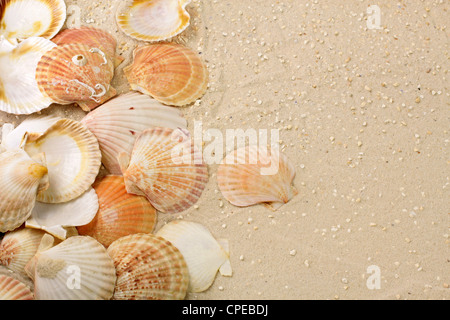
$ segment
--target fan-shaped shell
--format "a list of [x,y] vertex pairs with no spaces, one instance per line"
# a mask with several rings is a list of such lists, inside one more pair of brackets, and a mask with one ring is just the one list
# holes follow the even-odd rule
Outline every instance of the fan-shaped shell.
[[94,238],[107,247],[114,241],[124,236],[139,233],[152,233],[157,219],[156,211],[145,197],[128,194],[125,185],[124,180],[122,176],[106,176],[94,184],[94,189],[98,195],[99,203],[99,209],[95,217],[90,223],[77,228],[80,235],[86,235]]
[[52,101],[50,98],[42,94],[39,89],[35,78],[37,65],[42,56],[47,52],[56,46],[52,41],[42,38],[34,37],[25,40],[16,46],[12,45],[7,41],[0,38],[0,70],[3,70],[0,74],[0,110],[8,113],[17,115],[34,113],[46,108],[51,105]]
[[23,283],[18,280],[13,278],[6,275],[0,274],[0,300],[34,300],[34,296],[29,287],[28,287]]
[[208,170],[206,165],[203,161],[201,152],[195,147],[188,131],[183,129],[172,129],[156,127],[145,131],[137,138],[128,167],[126,161],[122,161],[125,182],[129,193],[145,195],[156,209],[164,213],[176,213],[184,211],[196,203],[200,197],[208,181]]
[[[201,292],[207,290],[212,284],[219,269],[221,269],[221,273],[228,276],[232,275],[229,257],[228,246],[223,247],[213,236],[206,227],[198,223],[182,220],[175,220],[163,226],[156,234],[170,242],[179,249],[185,259],[189,269],[190,279],[189,292]],[[226,242],[224,239],[220,242]]]
[[67,237],[67,227],[76,227],[90,223],[94,218],[99,208],[99,200],[95,191],[93,188],[89,188],[84,194],[77,198],[68,202],[55,204],[51,204],[36,202],[30,217],[26,222],[26,227],[44,230],[61,240],[65,240]]
[[79,236],[74,236],[49,249],[38,252],[34,264],[34,268],[29,268],[34,280],[35,288],[35,299],[40,300],[107,300],[111,298],[113,293],[116,277],[114,265],[105,248],[97,241],[91,237]]
[[264,148],[260,148],[256,146],[251,146],[238,149],[228,154],[218,169],[217,178],[219,187],[224,197],[234,205],[242,207],[254,205],[260,203],[267,203],[273,205],[274,209],[283,204],[287,203],[297,192],[292,185],[295,174],[295,169],[285,155],[273,149]]
[[49,188],[39,193],[37,200],[41,202],[50,203],[56,203],[67,202],[78,197],[88,190],[93,183],[100,170],[101,162],[101,154],[98,143],[94,135],[83,125],[79,122],[69,119],[60,119],[45,132],[44,134],[34,141],[26,144],[25,149],[29,155],[44,153],[47,161],[47,165],[49,173]]
[[0,243],[0,265],[3,265],[16,272],[26,276],[25,267],[26,265],[36,253],[40,244],[41,240],[45,233],[43,231],[23,228],[6,233],[5,235]]
[[36,78],[40,91],[46,96],[52,99],[55,103],[65,104],[77,103],[84,111],[89,111],[116,95],[116,90],[111,86],[111,82],[114,75],[114,66],[112,60],[107,58],[106,54],[98,48],[89,46],[82,44],[65,44],[56,47],[46,53],[40,60],[37,66],[36,73]]
[[22,149],[14,151],[6,151],[0,154],[0,232],[4,232],[13,230],[21,226],[30,215],[40,188],[44,188],[43,182],[48,172],[47,168],[31,159]]
[[122,152],[131,154],[137,136],[143,131],[151,127],[165,127],[174,129],[179,128],[187,128],[187,122],[178,109],[163,105],[146,95],[136,92],[131,92],[119,96],[109,101],[86,115],[81,122],[87,126],[90,131],[94,133],[98,140],[102,154],[102,162],[111,174],[118,175],[122,174],[118,161],[118,155]]
[[138,48],[134,52],[134,60],[132,64],[123,69],[124,71],[132,90],[139,91],[153,97],[157,100],[165,104],[175,106],[184,106],[194,102],[202,96],[206,91],[209,78],[207,67],[198,54],[193,51],[189,48],[175,43],[166,43],[150,45]]
[[116,19],[119,26],[122,31],[129,36],[139,40],[152,42],[155,41],[166,40],[175,36],[181,33],[189,26],[190,16],[185,7],[192,1],[188,0],[157,0],[149,1],[135,0],[126,2],[124,6],[117,13]]
[[117,281],[113,299],[118,300],[184,300],[189,283],[189,272],[185,261],[178,249],[169,242],[159,237],[149,234],[136,234],[123,237],[113,242],[108,249],[108,253],[114,261],[117,273]]
[[41,37],[50,39],[57,34],[64,24],[66,17],[66,6],[64,0],[0,0],[0,35],[11,41],[18,39],[26,39],[32,37]]
[[52,40],[52,41],[58,45],[71,44],[83,44],[88,46],[92,48],[98,48],[105,53],[108,58],[113,59],[114,63],[116,66],[123,61],[123,57],[116,55],[116,50],[117,42],[115,38],[109,33],[101,29],[92,27],[87,27],[83,26],[79,28],[72,28],[66,29],[58,33]]

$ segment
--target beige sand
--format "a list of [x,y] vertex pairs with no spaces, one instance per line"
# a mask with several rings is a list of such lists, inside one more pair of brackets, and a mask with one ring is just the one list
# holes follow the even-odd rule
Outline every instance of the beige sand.
[[[238,209],[227,202],[218,190],[215,165],[210,166],[211,179],[197,207],[175,216],[160,215],[158,228],[166,222],[180,217],[205,224],[216,237],[230,239],[233,277],[218,276],[210,289],[203,293],[188,295],[188,299],[449,299],[449,151],[449,31],[447,27],[450,4],[446,1],[384,1],[224,0],[195,0],[187,7],[192,17],[190,28],[175,40],[199,51],[207,62],[211,75],[210,88],[200,103],[183,110],[192,129],[193,120],[202,121],[204,128],[231,129],[280,129],[281,147],[298,171],[294,182],[300,194],[275,213],[261,205]],[[121,68],[129,64],[132,51],[140,43],[129,38],[119,31],[113,18],[119,1],[66,0],[67,5],[79,5],[82,15],[81,24],[99,27],[109,31],[117,38],[120,52],[126,59],[117,72],[114,84],[122,93],[129,90]],[[368,29],[367,8],[377,4],[381,10],[381,30]],[[84,113],[74,106],[56,106],[43,111],[80,119]],[[369,266],[377,266],[380,271],[380,288],[372,290],[367,285]],[[25,118],[0,114],[0,120],[18,122]]]

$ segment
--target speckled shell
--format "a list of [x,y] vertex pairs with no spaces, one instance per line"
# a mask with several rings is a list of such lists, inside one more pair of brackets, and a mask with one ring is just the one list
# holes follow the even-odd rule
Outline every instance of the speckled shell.
[[179,213],[193,206],[199,199],[208,181],[208,170],[206,165],[203,161],[201,152],[195,147],[188,131],[183,129],[158,128],[146,129],[137,139],[133,149],[129,165],[126,165],[127,160],[122,158],[123,174],[128,192],[133,194],[144,195],[158,211],[165,213]]
[[23,283],[18,280],[6,275],[0,274],[0,300],[34,300],[34,296],[29,287],[28,287]]
[[132,89],[149,95],[162,103],[173,106],[179,107],[188,105],[201,98],[206,91],[209,78],[209,74],[205,64],[197,53],[185,46],[172,43],[150,45],[138,48],[134,52],[134,60],[132,64],[124,68],[124,72]]
[[25,228],[22,228],[6,233],[1,242],[0,243],[0,265],[3,265],[16,272],[26,276],[25,267],[26,265],[36,253],[40,244],[41,240],[45,233],[42,231]]
[[35,260],[31,266],[27,268],[34,280],[35,288],[35,296],[36,300],[109,300],[112,296],[116,279],[115,268],[112,260],[102,245],[97,241],[91,237],[79,236],[74,236],[49,249],[40,251],[36,255]]
[[86,125],[91,132],[93,132],[98,140],[102,154],[102,162],[111,174],[116,175],[122,174],[118,160],[118,155],[122,152],[131,154],[137,136],[143,131],[151,127],[166,127],[174,129],[179,128],[187,128],[187,122],[178,109],[164,105],[146,95],[136,92],[130,92],[112,99],[86,115],[81,122]]
[[292,185],[295,174],[295,169],[285,155],[275,150],[266,149],[253,146],[240,148],[228,154],[218,169],[217,178],[219,188],[225,198],[234,205],[242,207],[254,205],[260,203],[266,203],[272,205],[273,210],[291,200],[291,198],[298,193]]
[[189,26],[190,16],[185,7],[192,1],[188,0],[155,0],[151,1],[135,0],[125,2],[123,7],[119,9],[116,18],[118,24],[121,30],[129,36],[142,41],[147,41],[151,42],[156,41],[166,40],[175,36],[181,33]]
[[26,152],[32,156],[37,154],[44,153],[47,161],[48,174],[49,178],[49,188],[39,193],[37,199],[38,201],[48,203],[58,203],[70,201],[82,195],[91,186],[99,172],[101,164],[101,154],[97,140],[93,134],[83,125],[79,122],[69,119],[60,119],[49,128],[44,134],[34,141],[26,144],[25,148]]
[[124,180],[122,176],[114,176],[110,175],[101,179],[94,184],[94,188],[98,196],[99,202],[99,209],[94,219],[88,224],[77,228],[80,235],[86,235],[94,238],[107,247],[114,241],[124,236],[139,233],[152,233],[155,226],[157,218],[156,210],[152,206],[145,197],[128,194],[126,190]]
[[65,22],[66,16],[66,6],[64,0],[0,0],[0,35],[11,41],[18,39],[26,39],[32,37],[42,37],[50,39],[59,32]]
[[47,186],[43,183],[48,172],[47,168],[31,159],[22,149],[15,151],[7,151],[0,154],[0,232],[11,231],[21,226],[29,216],[36,200],[36,196],[40,189]]
[[48,107],[52,104],[52,100],[48,97],[40,92],[35,78],[37,65],[43,55],[57,45],[47,39],[35,37],[25,40],[16,46],[12,45],[6,40],[0,38],[0,110],[8,113],[17,115],[30,114],[40,111]]
[[121,238],[113,242],[108,248],[108,252],[114,261],[117,273],[117,281],[113,299],[118,300],[184,300],[189,283],[189,272],[185,261],[178,249],[169,242],[159,237],[149,234],[136,234]]
[[116,90],[111,86],[111,82],[114,75],[114,65],[112,60],[107,58],[106,54],[98,48],[89,46],[82,44],[63,44],[52,49],[42,56],[37,66],[36,73],[36,80],[39,88],[42,94],[52,99],[55,103],[64,104],[76,103],[85,111],[89,111],[93,109],[116,95]]

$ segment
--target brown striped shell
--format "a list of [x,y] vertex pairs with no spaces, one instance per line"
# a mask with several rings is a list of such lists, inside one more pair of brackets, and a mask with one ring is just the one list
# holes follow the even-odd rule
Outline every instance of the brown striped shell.
[[120,238],[113,242],[109,247],[107,251],[114,261],[117,275],[117,280],[113,298],[115,300],[181,300],[185,298],[189,283],[189,271],[183,256],[178,249],[169,242],[160,237],[150,234],[136,234]]
[[29,287],[22,282],[14,278],[7,275],[0,274],[0,300],[34,300],[34,296],[32,292]]

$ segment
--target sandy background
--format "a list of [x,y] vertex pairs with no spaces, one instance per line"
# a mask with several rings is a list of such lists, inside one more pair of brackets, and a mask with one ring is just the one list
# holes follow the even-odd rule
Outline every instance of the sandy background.
[[[159,225],[180,217],[205,224],[216,237],[229,239],[234,276],[227,278],[219,275],[211,288],[204,293],[187,295],[191,299],[448,299],[450,278],[449,221],[449,56],[448,1],[343,1],[195,0],[187,8],[192,17],[190,28],[174,40],[199,51],[210,69],[210,88],[199,104],[182,109],[192,129],[193,120],[203,121],[203,128],[234,129],[280,129],[281,148],[295,166],[297,173],[294,183],[300,194],[275,213],[263,206],[236,208],[222,198],[215,177],[217,166],[210,165],[210,181],[196,208],[175,216],[159,215]],[[130,91],[121,69],[129,64],[133,49],[140,44],[118,30],[113,16],[120,1],[65,0],[68,5],[79,5],[82,15],[81,24],[99,27],[109,31],[118,41],[118,52],[127,59],[117,70],[113,84],[120,93]],[[381,30],[368,30],[366,9],[370,4],[381,7]],[[381,289],[370,291],[366,285],[367,267],[377,265],[381,271]],[[53,106],[41,113],[55,113],[80,120],[84,113],[74,106]],[[9,116],[0,112],[0,121],[19,123],[24,117]]]

